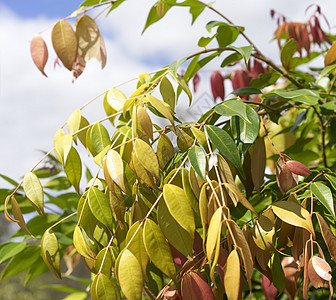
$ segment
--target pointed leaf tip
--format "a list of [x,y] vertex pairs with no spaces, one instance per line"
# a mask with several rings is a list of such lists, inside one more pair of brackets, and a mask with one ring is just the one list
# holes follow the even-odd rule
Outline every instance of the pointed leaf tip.
[[43,75],[47,77],[46,73],[44,72],[44,68],[47,62],[48,58],[48,51],[47,46],[45,42],[39,34],[38,34],[33,37],[33,38],[30,45],[30,49],[32,58],[34,63]]

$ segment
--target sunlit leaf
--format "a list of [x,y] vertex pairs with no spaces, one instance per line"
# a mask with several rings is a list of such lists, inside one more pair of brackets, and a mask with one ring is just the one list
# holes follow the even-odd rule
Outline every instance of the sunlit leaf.
[[320,182],[313,182],[311,185],[311,190],[316,197],[327,209],[333,216],[335,218],[334,206],[333,199],[331,192],[331,190],[324,184]]
[[240,285],[240,279],[241,281],[240,274],[241,274],[240,267],[240,261],[237,250],[233,249],[230,253],[227,259],[226,264],[224,278],[224,283],[226,295],[228,299],[228,300],[232,300],[239,299]]
[[40,215],[44,215],[44,198],[43,189],[41,184],[37,176],[32,172],[28,172],[24,177],[23,182],[23,188],[26,195],[28,199],[35,208]]
[[330,266],[325,260],[321,258],[316,256],[312,256],[311,261],[312,261],[312,265],[317,274],[323,279],[328,281],[331,280],[332,276],[329,272],[333,271],[332,270]]
[[102,273],[99,273],[94,277],[91,288],[91,294],[92,300],[120,300],[121,298],[120,292],[118,287],[114,280],[109,279],[109,277]]
[[152,175],[154,177],[158,179],[159,177],[159,164],[158,159],[156,155],[151,146],[147,144],[147,143],[140,139],[137,139],[134,144],[134,152],[137,158],[143,167],[144,168],[148,170]]
[[153,125],[151,120],[148,114],[144,108],[140,105],[137,109],[137,118],[140,125],[142,129],[148,137],[152,140],[153,140]]
[[210,222],[207,235],[206,249],[206,253],[209,261],[211,261],[213,257],[214,253],[217,243],[217,241],[220,236],[221,229],[222,225],[222,209],[223,208],[219,207],[212,216]]
[[79,187],[82,174],[82,163],[79,155],[77,151],[74,147],[71,147],[71,148],[67,156],[67,158],[64,167],[65,172],[69,180],[74,187],[78,194],[79,192]]
[[60,252],[58,242],[55,233],[54,233],[49,229],[47,230],[46,230],[41,240],[41,251],[42,257],[45,263],[48,267],[54,274],[57,277],[61,279],[60,262],[61,257],[60,256]]
[[144,241],[145,247],[149,257],[156,267],[159,269],[169,277],[174,280],[176,273],[175,266],[172,258],[171,251],[162,232],[155,222],[149,219],[146,219],[143,232],[144,236]]
[[59,20],[53,27],[51,35],[52,41],[53,46],[58,57],[66,68],[71,71],[74,62],[76,58],[77,52],[77,40],[76,35],[72,28],[70,24],[64,20]]
[[316,213],[315,213],[317,217],[322,235],[324,240],[326,244],[330,255],[333,259],[335,262],[336,260],[336,238],[335,236],[326,222],[320,214]]
[[206,156],[204,152],[200,147],[196,146],[195,146],[188,151],[188,156],[190,163],[196,172],[205,183],[206,181],[206,167],[207,163]]
[[315,233],[309,212],[302,207],[302,206],[295,202],[291,201],[280,201],[275,203],[271,206],[274,213],[276,215],[283,221],[291,225],[296,226],[303,228],[307,230],[315,237]]
[[109,177],[114,182],[125,192],[126,192],[126,190],[124,182],[124,168],[122,158],[121,158],[119,153],[112,149],[110,149],[107,153],[105,158],[104,165],[104,171],[105,179],[111,191],[112,191],[111,183],[109,181]]
[[334,42],[327,52],[326,57],[325,55],[324,62],[325,66],[328,66],[332,64],[336,61],[336,43]]
[[43,75],[47,77],[46,73],[44,72],[44,68],[47,62],[48,58],[48,52],[47,45],[39,34],[38,34],[33,37],[33,38],[30,44],[30,49],[32,58],[34,63]]
[[173,87],[170,81],[165,77],[164,76],[161,80],[160,85],[160,92],[163,99],[171,108],[173,111],[175,108],[175,92]]
[[77,225],[76,224],[73,235],[73,242],[76,249],[79,254],[90,259],[94,259],[95,258],[95,254],[94,253],[91,249],[86,242],[82,232],[79,226]]
[[175,153],[174,148],[168,136],[164,133],[162,133],[158,141],[157,148],[157,156],[159,161],[159,165],[161,169],[164,169],[167,164],[174,155]]
[[147,94],[147,98],[151,105],[158,111],[174,126],[174,120],[171,113],[167,107],[165,106],[164,102],[161,101],[150,94]]

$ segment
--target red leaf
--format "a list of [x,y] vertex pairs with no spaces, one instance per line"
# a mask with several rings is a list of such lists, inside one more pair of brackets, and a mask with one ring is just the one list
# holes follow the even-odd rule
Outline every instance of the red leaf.
[[319,45],[321,44],[321,41],[318,33],[316,28],[313,24],[311,20],[309,20],[309,25],[312,37],[313,38],[313,42]]
[[310,44],[309,35],[306,23],[302,28],[301,35],[302,41],[302,45],[305,50],[306,50],[308,55],[310,54]]
[[271,18],[273,19],[275,14],[275,10],[273,9],[271,9],[270,12]]
[[274,286],[266,276],[262,274],[262,279],[261,283],[264,294],[266,298],[266,300],[272,300],[276,299],[277,292],[278,292],[276,288]]
[[[236,89],[249,86],[251,79],[251,78],[247,70],[248,69],[241,69],[233,72],[231,76],[231,79],[233,90],[237,90]],[[248,99],[249,97],[250,96],[244,95],[238,95],[243,99]]]
[[48,50],[46,44],[42,38],[39,34],[38,34],[33,37],[33,38],[30,45],[30,49],[32,58],[34,63],[43,75],[47,77],[46,73],[44,72],[44,68],[47,62],[48,58]]
[[219,71],[214,71],[211,76],[210,80],[211,84],[211,88],[213,96],[215,101],[219,96],[223,101],[224,99],[225,90],[224,85],[224,79]]
[[170,244],[169,244],[171,251],[174,262],[176,265],[181,266],[188,260],[187,257],[186,257],[180,252]]
[[277,182],[281,192],[284,194],[289,190],[296,186],[298,182],[298,175],[295,174],[290,171],[287,166],[286,163],[292,160],[287,155],[281,154],[276,164],[276,176]]
[[312,256],[311,259],[312,266],[317,274],[317,275],[323,279],[328,281],[331,280],[332,276],[329,272],[333,271],[332,270],[330,266],[325,260],[321,258],[316,256]]
[[292,173],[306,177],[307,177],[312,174],[309,168],[308,168],[304,165],[301,163],[297,161],[290,160],[286,162],[286,164],[288,168]]
[[57,56],[54,62],[54,70],[57,66],[62,67],[61,65],[58,57]]
[[199,73],[196,73],[193,78],[193,83],[194,93],[196,93],[198,89],[200,82],[200,78],[198,74]]
[[262,64],[259,60],[254,60],[254,63],[252,68],[251,69],[251,73],[253,78],[257,78],[259,75],[260,74],[261,74],[265,73],[265,70]]
[[86,64],[85,60],[78,53],[76,59],[73,64],[72,68],[73,76],[72,82],[73,82],[81,75],[85,68]]
[[182,279],[181,286],[181,291],[183,300],[215,300],[215,298],[210,286],[208,284],[199,274],[193,271],[192,270],[189,274],[185,274]]

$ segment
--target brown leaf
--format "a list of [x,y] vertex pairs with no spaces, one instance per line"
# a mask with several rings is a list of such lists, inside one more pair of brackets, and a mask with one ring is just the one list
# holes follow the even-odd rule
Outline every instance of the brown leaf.
[[253,147],[251,156],[251,170],[252,180],[258,194],[261,192],[261,187],[264,181],[266,162],[266,150],[265,145],[264,138],[259,137],[256,141]]
[[328,249],[330,256],[334,259],[332,260],[336,261],[336,238],[334,234],[332,232],[330,228],[324,219],[320,214],[316,213],[315,213],[317,217],[321,231],[322,235]]
[[314,288],[318,288],[323,287],[323,280],[316,272],[313,265],[313,261],[315,256],[312,256],[309,261],[308,266],[304,266],[308,268],[308,275],[311,282],[314,287]]
[[76,35],[72,27],[69,23],[64,20],[59,20],[53,27],[51,35],[53,47],[57,55],[67,69],[71,71],[77,55],[77,49],[78,47]]
[[304,299],[307,299],[308,288],[309,284],[309,280],[308,267],[311,255],[311,242],[312,241],[308,240],[305,245],[305,248],[303,257],[301,261],[300,268],[301,268],[302,263],[304,263],[303,268],[304,266],[303,279],[303,293]]
[[327,51],[324,61],[325,66],[327,66],[334,63],[336,60],[336,42],[334,42],[331,46],[329,50]]
[[305,50],[306,50],[308,55],[310,54],[310,44],[309,35],[308,31],[307,26],[305,23],[302,27],[301,33],[302,45]]
[[202,299],[209,300],[215,300],[214,294],[213,293],[209,285],[205,279],[198,273],[191,271],[191,272],[184,275],[182,279],[181,285],[181,289],[182,297],[185,300],[204,300]]
[[86,61],[78,53],[76,59],[73,64],[72,68],[73,76],[72,82],[73,82],[81,75],[84,70],[86,65]]
[[198,74],[199,73],[196,73],[193,78],[193,83],[194,93],[196,93],[198,89],[200,82],[200,78]]
[[225,92],[224,83],[224,79],[219,71],[214,71],[211,76],[210,80],[211,84],[211,88],[214,100],[215,102],[218,97],[220,97],[223,101],[224,99]]
[[290,300],[294,300],[295,297],[297,293],[297,274],[298,266],[293,257],[284,257],[281,263],[284,271],[286,284],[285,292],[289,298]]
[[250,71],[253,78],[257,78],[259,75],[260,74],[266,73],[265,72],[265,70],[261,62],[260,61],[255,59],[254,62],[253,66]]
[[297,161],[290,160],[286,162],[286,164],[289,170],[293,173],[297,175],[301,175],[302,176],[307,177],[312,174],[309,168],[308,168],[304,165],[301,163]]
[[286,162],[291,160],[287,155],[281,154],[276,164],[276,176],[277,182],[281,192],[284,194],[289,190],[297,185],[298,181],[298,175],[294,174],[290,171],[286,165]]
[[319,45],[321,44],[321,41],[319,35],[317,31],[317,29],[314,24],[313,25],[311,18],[308,23],[309,23],[310,31],[313,39],[313,43],[315,43]]
[[17,202],[13,195],[11,198],[11,200],[12,212],[15,219],[17,220],[18,224],[22,230],[33,237],[33,236],[29,231],[27,227],[21,211]]
[[323,279],[328,281],[331,280],[332,276],[329,272],[333,271],[332,270],[330,266],[325,260],[321,258],[316,256],[312,256],[311,260],[312,262],[312,266],[317,274],[317,275]]
[[44,72],[44,68],[47,62],[48,58],[48,52],[47,45],[39,34],[38,34],[33,37],[33,38],[30,45],[30,49],[32,58],[34,63],[43,75],[47,77],[46,73]]
[[99,51],[96,57],[99,63],[100,62],[102,70],[106,65],[107,60],[106,55],[106,50],[104,41],[102,35],[100,38],[100,46]]

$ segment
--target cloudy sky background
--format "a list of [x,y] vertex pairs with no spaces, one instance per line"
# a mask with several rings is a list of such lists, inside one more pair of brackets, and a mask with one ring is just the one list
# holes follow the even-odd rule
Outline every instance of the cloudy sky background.
[[[51,46],[50,29],[42,33],[49,49],[49,60],[46,68],[47,78],[41,75],[32,62],[29,50],[31,37],[77,9],[81,1],[55,0],[37,0],[33,1],[13,0],[0,0],[0,174],[5,174],[17,180],[28,171],[42,155],[36,149],[50,150],[52,146],[54,134],[67,119],[71,113],[99,93],[123,81],[134,77],[141,73],[154,71],[173,61],[198,51],[197,42],[199,36],[208,34],[204,27],[209,20],[220,20],[213,12],[206,11],[191,28],[191,17],[185,8],[173,8],[163,20],[149,28],[142,36],[141,33],[148,11],[155,1],[143,0],[128,0],[106,18],[102,15],[97,22],[105,41],[107,52],[107,65],[102,71],[97,61],[89,61],[85,71],[73,85],[71,82],[72,74],[64,68],[52,69],[56,56]],[[284,0],[280,1],[262,0],[217,0],[214,6],[235,23],[246,27],[246,32],[264,54],[278,62],[277,58],[279,50],[275,42],[270,42],[276,26],[269,13],[271,8],[287,16],[290,21],[305,21],[308,17],[304,13],[306,7],[313,2],[304,0],[298,1]],[[92,122],[106,116],[102,111],[102,98],[84,110],[83,114]],[[318,2],[329,21],[334,33],[336,2],[323,0]],[[209,72],[201,73],[201,90],[209,89]],[[7,185],[0,177],[0,188]],[[95,16],[100,10],[96,10],[91,16]],[[122,90],[128,93],[130,86]],[[240,46],[247,44],[240,40]],[[215,67],[210,65],[208,71]]]

